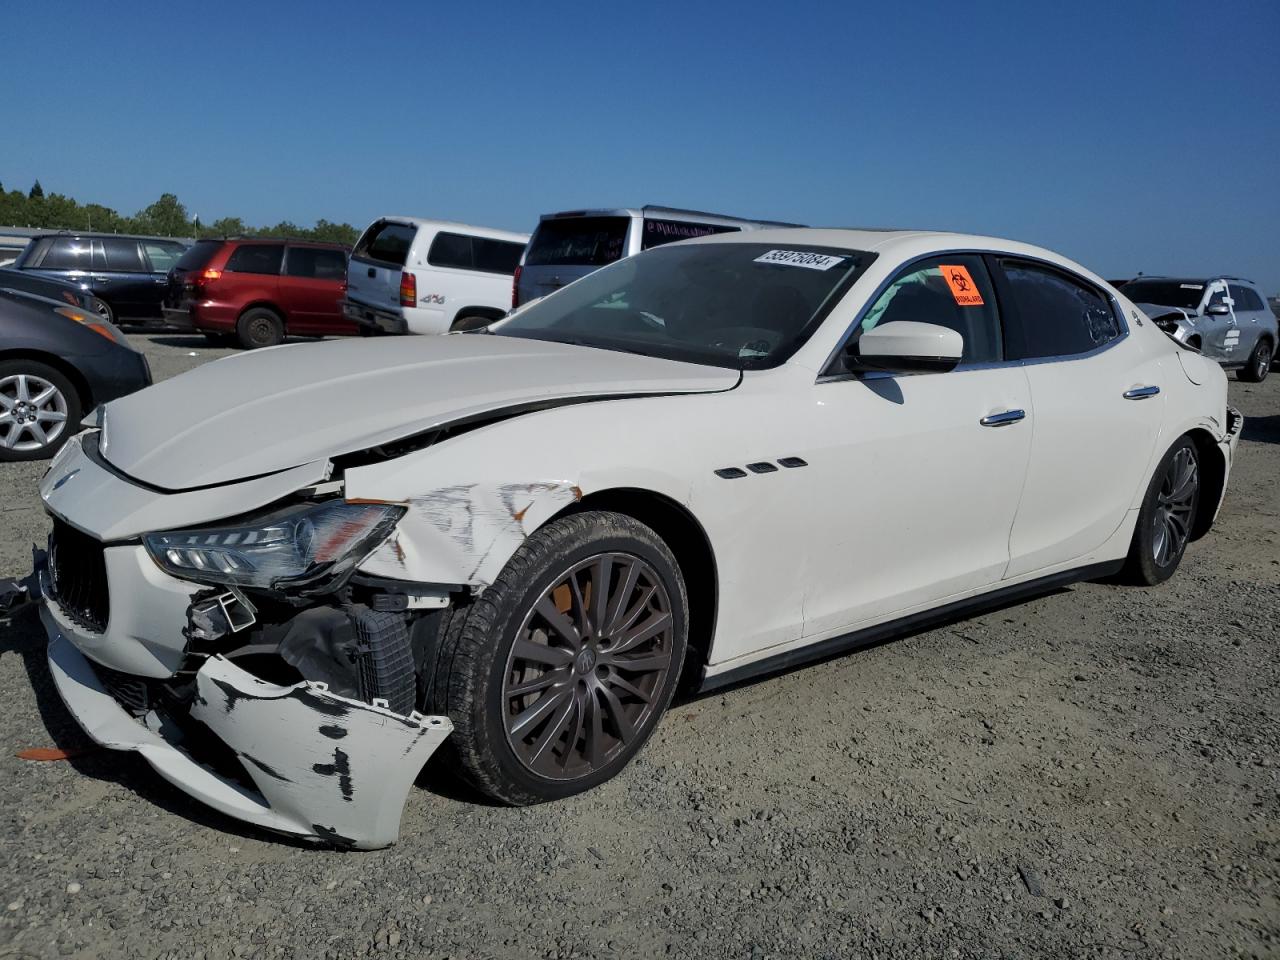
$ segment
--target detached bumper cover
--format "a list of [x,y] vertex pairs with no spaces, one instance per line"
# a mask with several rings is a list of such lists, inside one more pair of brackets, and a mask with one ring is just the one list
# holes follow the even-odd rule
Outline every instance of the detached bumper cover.
[[258,679],[222,657],[211,657],[196,674],[197,694],[189,715],[235,752],[256,790],[218,773],[182,748],[183,734],[175,722],[153,710],[140,723],[108,693],[90,663],[64,634],[45,605],[41,614],[49,638],[48,659],[58,691],[72,714],[93,740],[106,748],[138,752],[161,776],[192,797],[229,816],[269,829],[361,849],[374,849],[396,842],[403,807],[410,787],[427,760],[453,729],[447,717],[396,714],[386,709],[331,694],[323,684],[274,685]]

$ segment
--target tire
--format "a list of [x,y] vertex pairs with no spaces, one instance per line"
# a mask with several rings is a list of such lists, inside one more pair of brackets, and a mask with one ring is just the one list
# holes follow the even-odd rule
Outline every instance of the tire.
[[[424,711],[449,715],[455,730],[444,746],[444,757],[466,781],[489,798],[515,806],[563,798],[589,789],[615,776],[642,749],[674,694],[687,645],[688,599],[678,563],[666,544],[651,529],[627,515],[590,510],[560,518],[537,531],[523,543],[494,583],[469,604],[448,610],[424,684]],[[582,643],[576,646],[542,611],[578,630]],[[594,583],[610,582],[604,610],[595,611]],[[613,626],[596,632],[592,620]]]
[[450,332],[469,331],[482,329],[498,321],[492,318],[474,315],[469,315],[455,320],[450,327]]
[[1194,526],[1199,503],[1201,473],[1198,452],[1194,443],[1185,435],[1165,454],[1153,474],[1140,510],[1128,556],[1120,577],[1122,581],[1136,585],[1154,586],[1169,579],[1179,567]]
[[283,320],[275,311],[268,308],[260,307],[247,310],[237,321],[236,336],[240,344],[247,349],[254,349],[278,345],[284,341],[285,332]]
[[78,430],[83,412],[80,398],[73,384],[58,370],[34,360],[19,359],[0,362],[0,462],[29,461],[51,458]]
[[1238,374],[1238,379],[1245,382],[1260,383],[1266,379],[1270,371],[1274,355],[1274,349],[1270,339],[1264,337],[1259,339],[1248,361]]
[[115,324],[115,317],[114,312],[110,305],[105,301],[95,296],[92,300],[92,307],[97,314],[108,323]]

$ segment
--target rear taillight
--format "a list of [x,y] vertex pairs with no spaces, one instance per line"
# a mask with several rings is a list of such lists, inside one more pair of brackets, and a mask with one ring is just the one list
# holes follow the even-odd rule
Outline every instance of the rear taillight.
[[522,266],[517,265],[515,269],[513,277],[511,307],[514,309],[519,306],[519,284],[522,271]]
[[400,305],[410,307],[416,306],[417,301],[416,284],[416,279],[415,275],[407,271],[403,271],[401,276],[400,289]]
[[210,268],[203,271],[200,276],[201,280],[206,281],[218,280],[222,275],[222,270]]

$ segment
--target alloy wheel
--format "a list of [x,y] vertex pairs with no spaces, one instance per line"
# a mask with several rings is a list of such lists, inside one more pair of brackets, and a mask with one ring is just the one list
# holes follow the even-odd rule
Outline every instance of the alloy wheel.
[[555,579],[528,611],[517,634],[504,673],[502,695],[507,743],[520,763],[535,775],[556,780],[578,779],[601,769],[641,736],[657,712],[672,663],[675,626],[669,592],[651,565],[638,557],[627,553],[605,553],[583,560]]
[[1272,354],[1270,344],[1264,342],[1257,347],[1255,354],[1255,365],[1254,376],[1256,380],[1263,380],[1269,372],[1272,361]]
[[1189,539],[1199,486],[1198,465],[1192,447],[1184,446],[1175,454],[1166,470],[1157,498],[1151,542],[1152,556],[1157,566],[1166,567],[1179,558]]
[[67,399],[55,384],[33,374],[15,374],[0,379],[0,447],[17,451],[34,451],[55,443],[65,430],[68,417]]

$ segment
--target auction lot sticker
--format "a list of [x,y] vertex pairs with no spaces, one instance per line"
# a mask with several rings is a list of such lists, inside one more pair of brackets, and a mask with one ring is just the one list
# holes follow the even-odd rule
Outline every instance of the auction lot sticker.
[[848,258],[819,254],[810,252],[774,249],[756,258],[754,262],[776,264],[800,267],[825,271],[836,265],[844,262]]
[[962,265],[938,265],[940,270],[951,292],[956,303],[961,306],[979,306],[984,304],[983,298],[966,267]]

